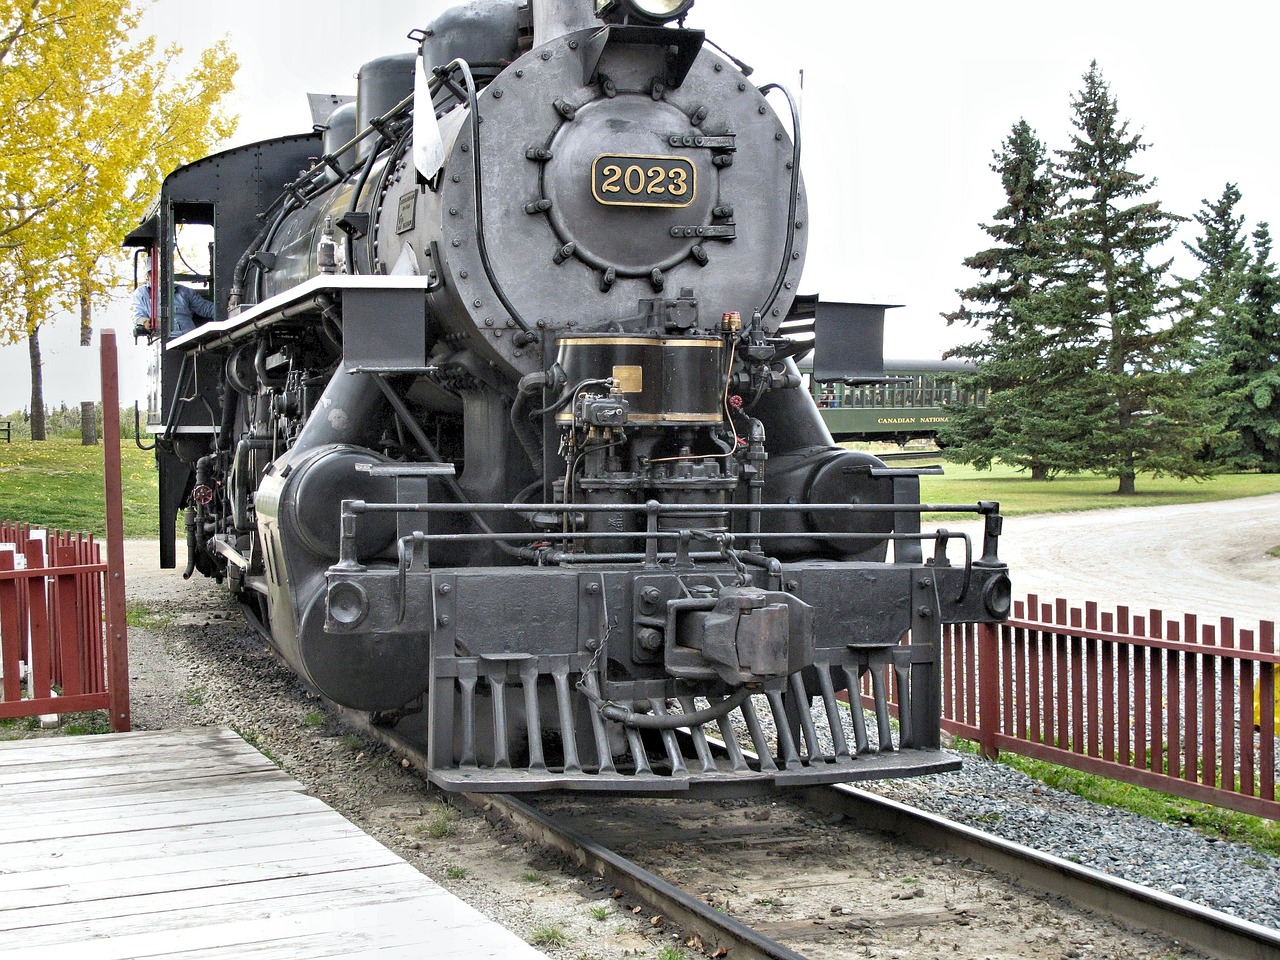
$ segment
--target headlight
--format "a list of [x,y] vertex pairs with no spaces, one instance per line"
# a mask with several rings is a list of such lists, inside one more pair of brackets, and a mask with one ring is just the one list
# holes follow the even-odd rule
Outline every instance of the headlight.
[[597,0],[596,4],[597,16],[612,22],[620,22],[624,19],[637,21],[648,24],[664,24],[684,17],[693,4],[694,0]]

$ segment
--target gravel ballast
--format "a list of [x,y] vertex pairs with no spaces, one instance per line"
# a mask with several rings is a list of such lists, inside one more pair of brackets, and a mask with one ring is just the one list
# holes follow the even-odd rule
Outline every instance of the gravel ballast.
[[1189,828],[1180,828],[1114,808],[1103,806],[1043,784],[1010,767],[965,754],[961,771],[912,780],[884,781],[868,786],[870,791],[1076,863],[1276,929],[1280,929],[1280,858],[1263,855],[1244,845],[1211,839]]

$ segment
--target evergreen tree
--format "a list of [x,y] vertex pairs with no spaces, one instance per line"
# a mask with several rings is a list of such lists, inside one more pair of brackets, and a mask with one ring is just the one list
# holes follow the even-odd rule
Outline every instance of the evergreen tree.
[[939,438],[953,459],[988,469],[995,459],[1030,469],[1034,478],[1044,478],[1058,469],[1045,445],[1036,441],[1037,431],[1031,423],[1045,421],[1048,373],[1042,333],[1027,318],[1022,307],[1044,284],[1043,271],[1052,242],[1046,228],[1055,214],[1055,189],[1045,147],[1025,119],[1019,120],[993,156],[992,171],[999,175],[1007,198],[992,222],[981,227],[997,244],[965,259],[963,265],[980,273],[983,279],[969,288],[957,291],[962,303],[958,310],[944,315],[949,325],[959,322],[983,330],[983,338],[954,347],[947,355],[976,361],[976,372],[954,377],[961,389],[972,395],[986,391],[986,405],[958,405]]
[[1202,266],[1200,277],[1191,285],[1191,300],[1212,327],[1217,325],[1213,320],[1224,310],[1239,302],[1243,294],[1245,274],[1249,265],[1249,255],[1243,231],[1243,216],[1237,215],[1235,209],[1242,196],[1236,184],[1226,183],[1221,199],[1216,201],[1202,200],[1203,210],[1193,218],[1204,231],[1194,244],[1182,244]]
[[1243,270],[1239,301],[1218,316],[1213,343],[1215,354],[1210,389],[1225,414],[1227,429],[1223,440],[1216,448],[1217,459],[1229,469],[1280,473],[1280,279],[1271,260],[1272,243],[1267,223],[1260,223],[1253,235],[1254,256]]
[[1230,469],[1239,467],[1225,451],[1233,444],[1236,433],[1226,422],[1231,388],[1227,345],[1246,324],[1244,298],[1250,259],[1242,218],[1235,210],[1242,196],[1236,184],[1226,183],[1220,199],[1202,199],[1202,209],[1194,218],[1202,230],[1195,242],[1182,244],[1202,267],[1196,279],[1185,281],[1185,308],[1194,319],[1202,349],[1201,364],[1205,377],[1206,394],[1211,399],[1218,421],[1225,426],[1213,449],[1204,452],[1206,460]]
[[1208,467],[1196,455],[1216,434],[1204,388],[1205,371],[1197,365],[1194,317],[1180,310],[1179,288],[1169,273],[1170,261],[1155,258],[1182,218],[1166,212],[1149,196],[1157,181],[1133,170],[1132,164],[1147,145],[1119,116],[1117,104],[1094,61],[1084,78],[1084,87],[1072,101],[1074,133],[1068,148],[1058,151],[1058,181],[1063,194],[1056,273],[1059,283],[1036,298],[1029,311],[1046,335],[1058,371],[1071,371],[1071,380],[1056,379],[1060,434],[1071,439],[1060,452],[1073,468],[1099,471],[1118,479],[1118,493],[1132,494],[1139,471],[1186,477],[1207,475]]

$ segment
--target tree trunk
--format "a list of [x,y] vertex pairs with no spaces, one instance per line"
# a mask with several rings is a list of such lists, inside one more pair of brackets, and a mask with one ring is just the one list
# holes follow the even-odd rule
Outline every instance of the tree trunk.
[[1117,493],[1121,495],[1132,495],[1136,493],[1135,478],[1135,474],[1131,471],[1121,472],[1119,476],[1119,485]]
[[98,440],[96,428],[96,416],[95,403],[91,401],[81,402],[81,443],[85,446],[96,445]]
[[92,324],[90,303],[87,295],[82,292],[80,296],[80,345],[83,347],[89,347],[92,343]]
[[1048,468],[1043,465],[1033,465],[1031,469],[1031,479],[1034,481],[1043,481],[1048,480]]
[[[92,446],[97,444],[96,418],[95,405],[94,401],[81,401],[81,442],[83,446]],[[82,287],[82,291],[79,299],[80,311],[80,345],[86,348],[92,345],[92,320],[90,302]]]
[[45,411],[43,397],[42,366],[38,336],[38,326],[32,328],[28,338],[31,376],[31,415],[30,419],[31,437],[32,441],[46,441]]

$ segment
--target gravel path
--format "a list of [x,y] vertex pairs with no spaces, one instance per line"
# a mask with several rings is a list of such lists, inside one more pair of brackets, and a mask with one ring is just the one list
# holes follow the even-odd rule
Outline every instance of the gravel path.
[[[1280,557],[1267,556],[1267,551],[1280,545],[1280,494],[1210,503],[1007,517],[1000,546],[1001,557],[1009,564],[1016,599],[1035,592],[1043,599],[1062,597],[1079,604],[1095,599],[1106,609],[1125,603],[1136,613],[1154,607],[1171,616],[1192,613],[1204,618],[1234,616],[1238,627],[1249,627],[1259,620],[1280,620]],[[949,525],[970,533],[981,545],[980,524]]]
[[[398,759],[341,728],[290,674],[282,669],[222,592],[206,581],[184,582],[176,571],[159,571],[155,543],[131,540],[126,549],[129,596],[152,612],[149,626],[130,629],[134,726],[149,729],[216,723],[232,726],[340,812],[471,904],[532,941],[537,930],[562,934],[563,946],[543,946],[552,957],[577,960],[656,956],[663,946],[678,946],[671,934],[626,911],[590,878],[575,879],[478,818],[456,813],[440,804],[439,795],[401,767]],[[1042,785],[1006,767],[966,756],[960,773],[876,785],[875,790],[1024,843],[1280,929],[1280,860],[1090,803]],[[1103,946],[1063,942],[1061,957],[1133,956]],[[858,956],[921,956],[859,946]],[[978,958],[961,943],[950,956]],[[1021,518],[1007,522],[1011,533],[1017,523],[1030,530],[1030,523]]]

